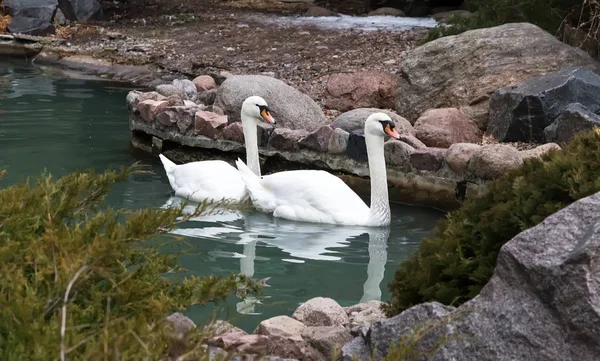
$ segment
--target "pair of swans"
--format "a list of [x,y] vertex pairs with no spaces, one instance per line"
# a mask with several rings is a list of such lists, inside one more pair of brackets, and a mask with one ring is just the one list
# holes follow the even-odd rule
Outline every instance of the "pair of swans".
[[259,96],[251,96],[242,103],[241,118],[246,150],[246,164],[239,159],[236,162],[237,169],[226,162],[219,160],[201,161],[177,165],[161,154],[160,157],[171,185],[176,195],[195,201],[218,201],[224,199],[236,202],[242,202],[250,198],[255,208],[277,217],[296,221],[363,226],[386,226],[390,224],[391,216],[389,204],[384,149],[385,134],[399,140],[393,120],[385,113],[373,113],[365,121],[364,129],[371,183],[371,207],[367,206],[364,201],[339,178],[325,171],[319,170],[297,170],[280,172],[261,177],[257,137],[257,125],[260,120],[275,124],[266,101]]

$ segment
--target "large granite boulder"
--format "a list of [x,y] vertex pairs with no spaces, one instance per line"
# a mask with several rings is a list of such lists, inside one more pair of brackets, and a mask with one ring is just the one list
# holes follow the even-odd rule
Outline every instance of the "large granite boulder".
[[4,0],[4,6],[13,17],[7,27],[8,32],[13,33],[18,33],[30,35],[44,36],[54,33],[56,29],[52,21],[58,9],[58,0]]
[[331,128],[340,128],[350,133],[357,130],[361,131],[364,130],[364,125],[367,118],[372,114],[376,112],[381,112],[387,114],[395,123],[397,132],[401,134],[415,136],[415,131],[409,121],[392,111],[375,108],[357,108],[359,109],[354,109],[341,114],[331,123]]
[[490,98],[489,111],[489,121],[487,133],[502,141],[529,141],[544,142],[543,130],[554,121],[569,104],[578,103],[589,108],[593,112],[600,110],[600,75],[586,69],[579,68],[575,69],[567,69],[526,80],[516,85],[497,90]]
[[325,116],[318,104],[306,95],[280,80],[268,76],[258,75],[235,75],[226,79],[218,89],[215,101],[215,105],[223,109],[231,122],[240,121],[240,114],[242,103],[247,97],[255,95],[263,97],[268,104],[277,122],[277,126],[290,129],[303,129],[312,131],[327,123]]
[[99,18],[102,14],[102,6],[98,0],[59,0],[59,5],[60,9],[63,13],[66,19],[73,21],[84,22],[90,20],[95,20]]
[[396,75],[382,72],[377,72],[361,71],[363,72],[334,74],[329,77],[326,86],[324,100],[325,106],[331,109],[335,109],[341,111],[346,111],[357,108],[371,107],[378,108],[394,108],[395,90],[398,80]]
[[465,361],[526,360],[530,361],[561,360],[566,361],[597,360],[600,350],[600,232],[598,216],[600,212],[600,192],[578,201],[548,217],[540,224],[519,234],[503,246],[498,256],[496,269],[488,284],[483,288],[479,296],[459,307],[440,336],[449,340],[427,359],[432,361],[460,360]]
[[[432,108],[475,106],[482,102],[487,102],[490,94],[500,88],[515,84],[528,78],[570,67],[583,67],[593,70],[600,70],[600,64],[583,51],[564,44],[553,35],[532,24],[526,23],[511,23],[495,27],[473,30],[454,36],[449,36],[437,39],[415,49],[408,53],[402,64],[395,109],[413,123],[424,110]],[[486,114],[479,115],[484,119]]]
[[556,119],[554,122],[544,129],[544,137],[547,142],[554,142],[565,143],[571,140],[574,135],[578,133],[593,129],[595,127],[600,127],[600,115],[593,112],[588,108],[579,103],[574,103],[568,105]]

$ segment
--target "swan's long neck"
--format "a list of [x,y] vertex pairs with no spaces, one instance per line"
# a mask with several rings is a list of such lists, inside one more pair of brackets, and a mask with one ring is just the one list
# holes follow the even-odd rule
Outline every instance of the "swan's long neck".
[[244,137],[246,153],[246,163],[252,172],[259,176],[261,175],[260,168],[259,154],[258,150],[257,127],[257,121],[250,117],[244,115],[242,111],[241,117]]
[[371,187],[370,224],[380,226],[389,225],[391,217],[388,194],[388,190],[386,168],[384,154],[384,138],[366,133],[365,137],[370,175]]

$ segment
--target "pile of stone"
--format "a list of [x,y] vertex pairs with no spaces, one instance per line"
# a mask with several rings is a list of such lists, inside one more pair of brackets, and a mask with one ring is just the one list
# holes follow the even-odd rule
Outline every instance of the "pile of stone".
[[[220,320],[208,326],[208,330],[216,335],[206,342],[211,348],[219,350],[232,351],[246,355],[269,356],[271,360],[278,358],[313,361],[321,360],[330,361],[341,352],[341,348],[354,337],[366,331],[375,322],[382,320],[384,316],[380,309],[381,301],[371,301],[343,308],[334,299],[318,297],[309,300],[298,307],[291,317],[287,316],[278,316],[262,321],[251,335],[227,322]],[[180,314],[170,315],[170,320],[175,324],[176,328],[183,331],[195,326],[190,319]]]

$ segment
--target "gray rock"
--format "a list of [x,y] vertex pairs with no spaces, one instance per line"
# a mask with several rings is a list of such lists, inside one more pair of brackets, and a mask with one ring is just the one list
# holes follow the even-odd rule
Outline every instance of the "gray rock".
[[379,321],[386,317],[381,309],[382,301],[372,300],[371,301],[365,302],[345,308],[350,320],[349,328],[356,331],[359,335],[364,329],[368,330],[372,323]]
[[477,144],[469,143],[456,143],[448,148],[448,152],[446,156],[446,162],[450,168],[455,172],[460,174],[466,171],[468,163],[471,157],[481,146]]
[[588,108],[579,103],[574,103],[568,105],[556,119],[554,122],[544,129],[544,137],[547,142],[554,142],[565,143],[571,140],[574,135],[581,132],[587,131],[600,126],[600,115],[593,112]]
[[346,131],[340,128],[335,128],[329,142],[328,149],[329,153],[336,154],[340,154],[344,153],[347,147],[348,143],[349,136],[349,132]]
[[299,144],[302,139],[308,135],[307,131],[299,129],[300,130],[293,130],[282,128],[275,128],[270,136],[268,144],[272,147],[279,150],[283,150],[290,151],[299,150],[300,146]]
[[600,70],[600,64],[583,51],[564,44],[553,35],[532,24],[526,23],[511,23],[499,26],[468,31],[455,36],[446,36],[427,43],[408,53],[402,63],[399,83],[396,100],[396,111],[413,123],[423,111],[430,108],[459,107],[477,103],[499,88],[506,87],[532,77],[565,68],[576,67],[583,67],[596,71]]
[[55,33],[55,27],[52,22],[58,7],[58,0],[5,0],[4,5],[10,12],[12,17],[11,22],[6,26],[9,33],[18,33],[30,35],[43,36]]
[[403,17],[407,15],[402,11],[402,10],[391,7],[382,7],[375,10],[370,11],[367,16],[392,16]]
[[409,121],[394,112],[385,109],[369,108],[358,108],[341,114],[331,123],[331,127],[336,128],[340,128],[350,133],[357,130],[364,130],[364,125],[367,118],[373,113],[378,112],[382,112],[389,115],[395,122],[397,133],[415,136],[415,131]]
[[443,167],[445,163],[445,159],[448,149],[444,148],[439,148],[429,147],[427,148],[417,149],[413,151],[410,155],[410,164],[416,169],[431,171],[435,172],[439,170]]
[[359,336],[360,337],[356,337],[349,342],[344,345],[341,350],[341,357],[342,361],[370,360],[371,355],[371,351],[366,342],[364,338]]
[[332,138],[334,131],[330,126],[326,125],[321,127],[314,131],[308,134],[307,136],[300,140],[299,144],[301,147],[313,150],[320,152],[327,152],[330,140]]
[[157,121],[166,126],[173,124],[177,124],[178,129],[181,134],[191,133],[192,128],[192,124],[194,124],[195,114],[198,110],[203,110],[203,107],[193,106],[175,106],[167,108],[164,112],[157,114],[156,119]]
[[271,125],[266,123],[260,122],[257,127],[257,139],[259,147],[265,147],[269,144],[270,138],[275,128]]
[[345,153],[349,158],[362,162],[367,162],[368,160],[367,152],[366,148],[366,144],[363,130],[355,130],[350,133]]
[[102,12],[102,7],[98,0],[59,0],[59,4],[60,8],[64,14],[67,19],[73,21],[84,22],[90,20],[96,20],[101,16]]
[[593,112],[600,110],[600,75],[585,69],[579,68],[563,70],[542,76],[529,79],[516,85],[497,90],[490,98],[489,113],[488,134],[502,141],[510,142],[519,141],[531,141],[544,142],[543,130],[549,125],[561,114],[569,104],[578,103],[589,108]]
[[67,21],[67,20],[60,8],[58,9],[57,9],[54,19],[58,24],[62,26],[66,25]]
[[195,101],[197,100],[198,94],[195,84],[191,80],[187,79],[175,79],[172,83],[179,91],[183,98],[188,100]]
[[339,326],[316,326],[305,328],[302,333],[302,338],[308,342],[311,346],[325,356],[327,360],[332,360],[334,355],[349,341],[353,338],[350,333],[346,328]]
[[523,164],[523,156],[517,149],[510,145],[496,144],[485,145],[478,149],[471,155],[467,165],[467,172],[479,178],[486,180],[491,180],[499,177],[503,175],[508,171],[517,168]]
[[407,171],[411,171],[411,164],[410,160],[412,152],[415,152],[415,148],[409,145],[404,142],[394,139],[390,139],[384,143],[384,154],[385,158],[386,166],[393,166],[401,169]]
[[242,102],[249,96],[256,95],[263,97],[270,107],[279,127],[291,129],[304,129],[312,131],[327,123],[326,119],[319,105],[308,96],[280,80],[271,77],[258,75],[236,75],[226,79],[218,89],[215,104],[223,109],[232,121],[239,121]]
[[597,360],[600,350],[600,273],[598,266],[600,255],[600,192],[580,200],[546,218],[542,223],[519,234],[501,248],[493,276],[478,297],[460,306],[455,312],[440,336],[450,340],[428,355],[428,360],[439,361],[459,360],[464,361],[520,360],[536,361],[557,360],[565,361]]
[[178,312],[172,314],[167,317],[167,321],[171,323],[176,333],[185,333],[192,329],[196,327],[195,323],[188,317]]
[[318,6],[312,6],[305,12],[304,16],[313,17],[323,17],[334,16],[338,16],[336,13],[325,8]]
[[155,89],[157,93],[166,97],[173,96],[178,96],[182,97],[183,95],[181,89],[172,84],[159,84],[161,85],[157,85]]
[[[455,309],[453,307],[445,306],[437,302],[431,302],[418,305],[408,309],[397,316],[380,321],[373,324],[367,339],[367,345],[370,351],[375,353],[375,360],[379,361],[383,359],[392,344],[399,341],[403,337],[409,337],[421,329],[426,329],[442,319]],[[430,339],[420,341],[424,344],[420,346],[424,349],[429,346]]]
[[348,316],[342,307],[334,300],[330,298],[317,297],[309,300],[300,305],[294,312],[292,317],[302,322],[308,326],[344,326],[348,324],[349,320]]
[[198,96],[197,100],[206,105],[210,105],[214,104],[216,97],[217,93],[217,89],[211,89],[202,92],[198,94]]
[[547,143],[536,147],[532,149],[520,151],[524,161],[528,159],[535,158],[540,158],[546,154],[552,151],[557,151],[562,149],[558,144],[554,143]]

